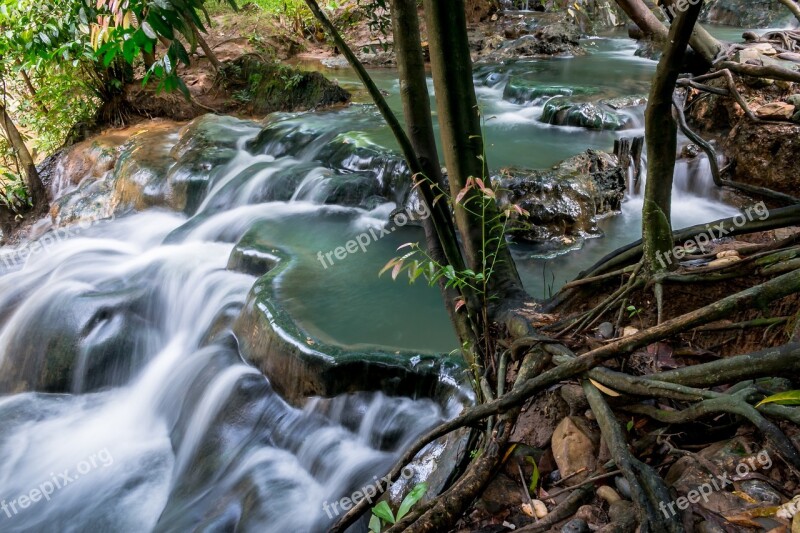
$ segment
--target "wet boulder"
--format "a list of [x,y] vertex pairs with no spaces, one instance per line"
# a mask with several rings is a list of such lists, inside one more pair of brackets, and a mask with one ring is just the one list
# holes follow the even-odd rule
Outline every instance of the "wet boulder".
[[207,189],[208,182],[214,169],[227,163],[236,155],[238,143],[243,134],[258,131],[258,126],[254,123],[237,119],[233,117],[210,114],[206,114],[185,125],[178,133],[179,137],[178,142],[171,148],[170,155],[175,162],[168,171],[167,180],[172,192],[174,207],[185,211],[190,214],[195,211]]
[[[405,161],[400,155],[372,141],[364,133],[355,131],[339,134],[319,152],[318,159],[327,167],[351,175],[350,185],[365,192],[363,176],[368,176],[374,181],[375,187],[370,195],[379,195],[391,200],[400,201],[405,195],[409,182],[409,171]],[[347,180],[337,179],[337,196],[348,198],[353,196],[341,188],[348,186]]]
[[610,105],[604,102],[577,102],[567,98],[557,97],[548,101],[544,107],[541,121],[552,125],[580,127],[595,130],[620,130],[630,126],[630,119]]
[[528,215],[511,214],[515,221],[512,235],[515,240],[535,243],[556,242],[570,243],[577,239],[600,234],[597,220],[620,210],[626,186],[625,175],[615,156],[592,150],[588,150],[548,170],[523,170],[515,168],[505,169],[499,178],[499,198],[502,206],[517,205],[529,213]]

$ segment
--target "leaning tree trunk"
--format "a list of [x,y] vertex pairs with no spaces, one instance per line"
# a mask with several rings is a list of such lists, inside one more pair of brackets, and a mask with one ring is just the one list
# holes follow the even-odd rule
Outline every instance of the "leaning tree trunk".
[[[466,185],[469,178],[479,178],[489,183],[489,172],[485,155],[480,116],[474,87],[465,13],[464,0],[447,1],[425,0],[424,3],[441,138],[447,170],[451,195],[454,199]],[[489,205],[485,217],[481,218],[463,208],[463,204],[475,205],[480,193],[474,188],[455,209],[456,222],[463,239],[468,266],[477,273],[483,271],[484,258],[492,256],[496,258],[487,292],[501,302],[516,302],[526,297],[510,251],[500,242],[497,228],[490,226],[499,212],[494,204]]]
[[[669,34],[669,30],[648,8],[642,0],[615,0],[618,4],[638,27],[648,36],[659,41],[667,41]],[[722,48],[720,42],[708,33],[702,26],[696,25],[695,31],[688,42],[692,47],[708,64],[712,63]],[[665,6],[669,7],[674,3],[670,0],[665,0]]]
[[672,266],[671,253],[673,243],[671,223],[671,198],[677,147],[677,125],[672,116],[672,98],[691,34],[702,7],[701,1],[678,16],[671,29],[668,44],[659,62],[649,97],[645,117],[648,160],[648,171],[642,215],[644,256],[645,263],[651,272],[664,271]]
[[192,25],[192,30],[196,41],[203,51],[206,57],[211,64],[214,70],[218,72],[221,67],[221,63],[211,48],[202,36],[196,26]]
[[34,207],[35,208],[41,207],[47,199],[46,192],[33,159],[22,137],[6,109],[4,105],[0,105],[0,109],[2,112],[2,128],[18,159],[23,170],[25,184]]
[[798,21],[800,21],[800,5],[794,0],[778,0],[783,4],[794,14]]

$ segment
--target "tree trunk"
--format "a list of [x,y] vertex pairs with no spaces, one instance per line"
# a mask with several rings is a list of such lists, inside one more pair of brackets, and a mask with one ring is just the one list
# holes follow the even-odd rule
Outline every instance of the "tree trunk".
[[[472,65],[467,35],[464,0],[448,2],[425,0],[424,5],[428,30],[431,61],[443,151],[447,168],[451,195],[454,199],[467,184],[468,178],[481,178],[488,184],[489,174],[481,128],[481,121],[472,76]],[[483,218],[464,209],[463,204],[473,207],[481,200],[479,191],[473,189],[455,209],[456,222],[462,237],[468,266],[476,272],[486,271],[484,260],[495,257],[486,297],[498,298],[499,303],[520,301],[526,297],[510,251],[498,241],[499,229],[491,226],[497,219],[498,211],[494,202],[490,203]]]
[[5,106],[0,105],[3,117],[2,126],[4,132],[12,147],[15,152],[23,171],[26,187],[34,208],[40,207],[47,199],[46,192],[32,157],[20,133],[9,115]]
[[[444,191],[446,187],[441,171],[433,126],[423,51],[420,34],[416,0],[393,0],[391,8],[395,51],[398,65],[402,101],[407,133],[425,177]],[[469,325],[466,314],[456,312],[454,303],[459,295],[457,290],[445,288],[445,279],[441,279],[439,284],[446,303],[446,309],[461,341],[471,340],[472,345],[477,341]],[[446,256],[438,239],[432,218],[428,217],[423,222],[429,256],[441,264],[447,264]]]
[[[20,74],[27,89],[32,99],[37,106],[43,113],[47,114],[48,110],[44,103],[40,99],[36,90],[27,72],[22,68],[20,68]],[[17,63],[19,64],[19,60]]]
[[794,15],[800,22],[800,4],[799,4],[793,0],[780,0],[780,2],[786,6]]
[[148,52],[142,49],[142,56],[144,64],[146,70],[148,70],[152,67],[156,60],[154,52]]
[[[690,38],[689,45],[702,57],[710,64],[714,61],[722,48],[720,42],[715,38],[699,23],[695,23],[694,29]],[[676,18],[679,11],[678,7],[682,2],[679,0],[663,0],[664,8],[668,15],[671,22]]]
[[[616,0],[618,5],[622,8],[631,19],[645,34],[658,41],[667,41],[669,33],[668,29],[647,7],[642,0]],[[701,26],[697,25],[695,31],[689,42],[692,47],[707,63],[712,64],[722,47],[719,41],[712,36]],[[673,0],[666,0],[664,5],[668,8],[673,5]],[[678,11],[673,7],[673,12]]]
[[649,97],[645,115],[648,162],[648,171],[642,216],[644,253],[645,263],[651,272],[664,271],[674,265],[670,255],[673,244],[671,222],[671,196],[677,148],[677,126],[672,116],[672,97],[684,58],[689,39],[702,7],[701,1],[677,17],[671,28],[668,46],[659,62]]
[[196,26],[192,26],[193,33],[196,40],[199,45],[215,71],[219,71],[221,67],[221,63],[211,48],[202,36],[198,30]]

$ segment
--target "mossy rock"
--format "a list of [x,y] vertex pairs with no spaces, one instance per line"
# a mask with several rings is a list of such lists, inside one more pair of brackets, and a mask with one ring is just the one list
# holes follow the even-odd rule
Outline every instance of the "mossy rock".
[[256,55],[243,55],[232,61],[224,63],[220,72],[223,85],[236,98],[242,102],[245,112],[253,114],[267,114],[278,111],[304,110],[344,103],[350,101],[350,93],[318,72],[307,72],[292,67],[264,61]]
[[622,130],[628,125],[628,119],[611,108],[601,103],[581,102],[576,102],[563,98],[554,98],[545,103],[541,121],[552,125],[580,127],[595,130]]

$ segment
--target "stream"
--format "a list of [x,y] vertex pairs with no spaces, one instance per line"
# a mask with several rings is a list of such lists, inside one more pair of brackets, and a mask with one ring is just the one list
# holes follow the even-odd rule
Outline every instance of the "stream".
[[[61,176],[50,185],[60,199],[62,229],[39,225],[43,243],[33,253],[4,249],[0,261],[0,464],[0,532],[180,532],[193,531],[320,532],[336,518],[325,505],[342,499],[385,473],[402,451],[425,430],[456,415],[469,401],[469,394],[410,398],[374,392],[353,392],[289,403],[256,368],[246,363],[233,329],[242,310],[252,308],[252,288],[279,249],[289,265],[273,278],[273,296],[306,334],[309,345],[428,354],[450,352],[458,346],[436,289],[376,275],[401,243],[423,239],[421,229],[410,224],[380,235],[405,188],[392,137],[359,91],[353,107],[329,111],[272,115],[263,124],[226,117],[199,119],[197,129],[164,123],[129,138],[114,169],[99,176]],[[608,97],[645,94],[656,63],[634,56],[635,42],[620,38],[588,39],[589,56],[524,62],[476,71],[490,166],[546,168],[589,148],[610,150],[616,137],[643,134],[643,107],[625,110],[634,128],[617,132],[548,125],[538,121],[543,105],[518,105],[501,98],[509,76],[532,76],[543,83],[594,87]],[[557,254],[531,245],[514,245],[514,256],[529,293],[545,297],[606,253],[639,237],[642,198],[631,191],[620,214],[600,221],[605,237],[586,239],[578,249]],[[707,162],[702,157],[677,165],[672,222],[676,229],[738,212],[715,196]],[[319,257],[370,231],[378,231],[366,247],[327,264]],[[373,73],[395,109],[401,109],[396,72],[384,70]],[[350,71],[327,72],[348,88],[357,88]],[[415,479],[425,479],[431,462],[415,465]],[[123,209],[109,199],[123,196],[138,209]],[[188,208],[175,210],[169,203],[182,194]],[[429,459],[443,452],[431,447]],[[352,531],[367,530],[363,520]]]

